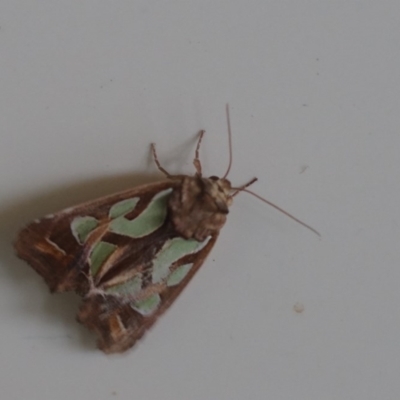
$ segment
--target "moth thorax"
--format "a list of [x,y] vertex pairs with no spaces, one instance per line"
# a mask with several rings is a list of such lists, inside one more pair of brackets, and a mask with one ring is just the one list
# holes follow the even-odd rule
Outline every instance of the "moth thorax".
[[205,178],[198,176],[191,177],[187,176],[182,179],[181,185],[175,188],[170,197],[169,204],[170,218],[177,232],[183,237],[187,239],[193,238],[199,241],[203,241],[209,236],[217,233],[223,227],[232,202],[231,191],[231,183],[226,179],[220,179],[215,177]]

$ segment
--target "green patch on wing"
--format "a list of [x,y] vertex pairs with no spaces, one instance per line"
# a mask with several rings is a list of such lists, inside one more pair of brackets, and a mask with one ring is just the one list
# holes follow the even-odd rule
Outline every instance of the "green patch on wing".
[[191,239],[187,240],[182,238],[175,238],[168,241],[156,256],[153,262],[152,283],[158,283],[166,279],[170,273],[170,268],[173,263],[177,261],[184,256],[193,253],[202,246],[203,246],[204,242],[199,242],[195,240]]
[[90,261],[90,267],[92,275],[95,276],[99,269],[111,254],[116,250],[117,246],[109,243],[100,241],[94,247],[89,257]]
[[126,236],[133,238],[137,238],[145,236],[153,232],[160,227],[161,227],[165,220],[167,213],[167,202],[172,189],[168,189],[159,193],[152,199],[147,207],[139,216],[132,220],[126,219],[123,215],[116,218],[110,222],[109,227],[110,232]]
[[134,198],[123,200],[113,205],[110,209],[109,213],[109,217],[112,219],[123,216],[127,214],[132,211],[136,206],[139,200],[139,197],[134,197]]
[[167,286],[174,286],[180,283],[186,276],[190,270],[193,265],[192,263],[188,264],[185,264],[181,266],[180,266],[172,272],[169,276],[167,280]]
[[145,316],[152,314],[158,307],[161,301],[159,294],[154,294],[142,300],[132,303],[131,307],[141,314]]
[[79,244],[83,244],[91,232],[99,225],[99,221],[95,218],[90,216],[86,216],[82,217],[76,217],[71,223],[71,230],[73,235]]
[[135,278],[128,280],[128,281],[118,285],[116,285],[107,289],[106,292],[113,294],[117,294],[125,296],[134,296],[138,294],[142,289],[142,280],[141,276],[136,276]]

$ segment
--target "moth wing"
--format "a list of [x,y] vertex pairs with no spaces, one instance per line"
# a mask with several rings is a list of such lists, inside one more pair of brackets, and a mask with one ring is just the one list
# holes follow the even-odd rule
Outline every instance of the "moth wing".
[[[143,335],[170,306],[186,286],[201,266],[217,240],[218,235],[214,235],[204,242],[198,244],[198,248],[191,253],[186,251],[182,257],[175,257],[172,263],[165,254],[168,250],[168,242],[166,242],[158,257],[162,261],[157,264],[157,256],[152,264],[152,271],[153,279],[149,285],[136,292],[136,296],[126,292],[123,287],[129,286],[129,282],[121,285],[120,292],[117,287],[110,287],[111,292],[92,293],[85,298],[78,314],[78,321],[97,334],[98,338],[98,347],[106,353],[122,352],[133,346]],[[176,245],[179,241],[186,242],[185,246],[190,246],[192,241],[179,238],[172,238]]]
[[93,244],[103,236],[111,219],[131,213],[130,218],[134,218],[136,214],[140,214],[152,198],[161,192],[172,190],[176,182],[172,181],[162,181],[141,186],[81,204],[44,217],[31,223],[20,232],[14,244],[17,255],[33,267],[44,279],[52,292],[59,292],[73,290],[85,295],[88,290],[88,281],[82,273],[83,267],[90,249],[90,242],[85,242],[87,235]]
[[218,234],[211,235],[203,242],[180,237],[168,220],[167,204],[170,194],[179,182],[167,181],[143,186],[82,204],[45,217],[30,224],[20,232],[15,244],[18,256],[28,262],[44,279],[52,291],[74,290],[83,297],[84,301],[78,313],[78,321],[97,333],[99,347],[105,352],[121,352],[131,347],[172,303],[184,288],[202,264],[216,241]]

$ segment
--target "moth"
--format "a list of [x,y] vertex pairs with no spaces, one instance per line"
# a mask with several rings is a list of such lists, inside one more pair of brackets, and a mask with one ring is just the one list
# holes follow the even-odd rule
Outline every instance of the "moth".
[[155,163],[167,179],[162,181],[141,186],[72,207],[32,222],[19,233],[15,245],[17,255],[31,265],[43,278],[52,292],[75,291],[83,300],[77,315],[77,320],[96,334],[98,347],[106,353],[122,352],[133,346],[176,299],[201,266],[213,247],[225,222],[235,195],[242,191],[251,193],[317,233],[314,229],[247,189],[256,179],[241,187],[233,187],[227,177],[232,165],[232,142],[228,106],[227,115],[230,159],[228,169],[222,178],[212,176],[208,178],[203,176],[199,153],[204,131],[200,132],[195,153],[194,164],[196,171],[194,176],[169,174],[160,164],[153,143],[151,148]]

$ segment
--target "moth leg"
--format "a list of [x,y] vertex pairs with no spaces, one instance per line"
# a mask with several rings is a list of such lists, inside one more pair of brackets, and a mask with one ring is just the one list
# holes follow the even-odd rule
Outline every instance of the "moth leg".
[[155,162],[158,169],[169,178],[171,178],[171,176],[161,165],[158,159],[157,153],[156,152],[155,145],[153,142],[151,145],[151,149],[154,161]]
[[199,151],[203,136],[204,136],[205,130],[201,130],[199,136],[195,152],[195,157],[193,161],[193,163],[197,172],[198,176],[202,176],[202,168],[201,163],[199,157]]

